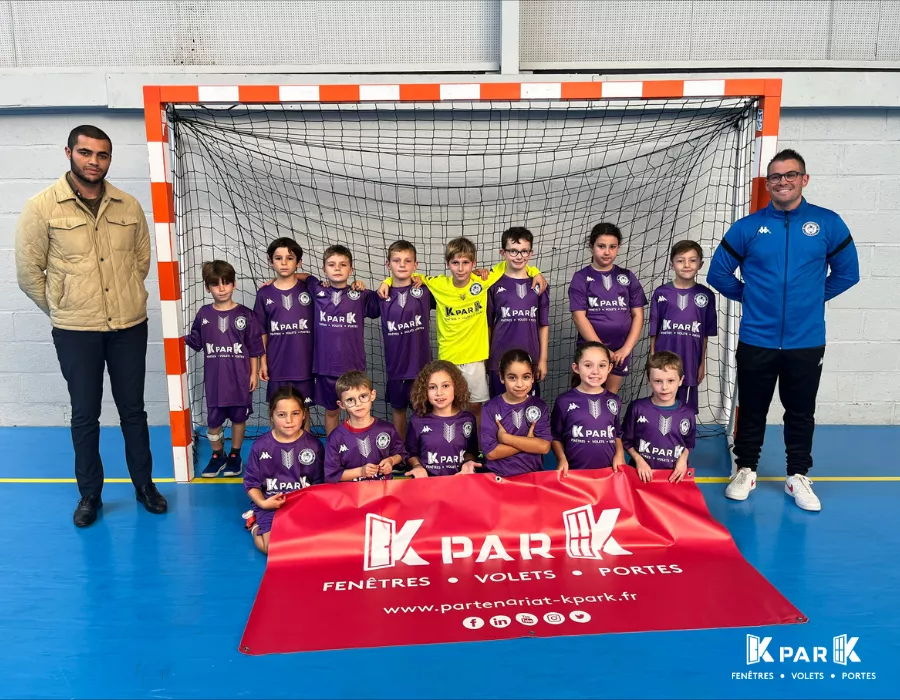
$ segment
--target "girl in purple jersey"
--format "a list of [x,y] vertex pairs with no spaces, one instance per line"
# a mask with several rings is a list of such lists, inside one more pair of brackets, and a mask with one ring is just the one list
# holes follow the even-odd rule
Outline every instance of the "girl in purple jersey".
[[615,472],[625,461],[620,421],[621,401],[617,395],[604,388],[612,367],[611,351],[601,343],[587,342],[576,349],[572,369],[574,373],[573,388],[558,397],[551,414],[552,448],[558,462],[557,469],[562,477],[567,476],[569,469],[583,469],[612,467]]
[[482,448],[487,460],[487,468],[500,476],[511,476],[543,469],[543,456],[550,452],[551,434],[548,406],[541,399],[530,395],[535,377],[535,361],[525,350],[513,349],[504,353],[500,360],[499,371],[505,389],[504,393],[491,399],[485,404],[480,432]]
[[409,424],[406,440],[408,463],[412,468],[407,473],[414,478],[473,473],[481,464],[474,461],[478,451],[475,415],[464,409],[469,404],[470,396],[467,382],[461,371],[452,363],[438,359],[425,365],[414,381],[411,390],[411,401],[415,414]]
[[316,484],[324,484],[324,446],[314,434],[303,429],[308,420],[305,398],[299,391],[288,385],[278,389],[270,400],[269,409],[272,430],[262,435],[254,442],[244,476],[244,488],[254,505],[252,510],[244,513],[245,522],[253,537],[254,543],[261,552],[268,554],[270,534],[276,511],[284,504],[288,493]]

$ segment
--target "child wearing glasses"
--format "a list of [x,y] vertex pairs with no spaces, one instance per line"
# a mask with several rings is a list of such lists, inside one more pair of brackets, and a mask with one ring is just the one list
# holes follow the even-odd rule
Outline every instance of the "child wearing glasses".
[[339,377],[334,385],[338,406],[347,412],[348,418],[328,435],[325,453],[325,481],[331,483],[353,481],[390,479],[394,468],[406,459],[406,452],[402,440],[392,424],[371,415],[372,403],[377,397],[371,380],[364,372],[350,371]]
[[488,292],[487,317],[491,333],[489,359],[490,397],[494,397],[504,393],[505,389],[499,373],[500,358],[510,349],[523,349],[535,360],[535,373],[532,395],[540,396],[539,382],[546,377],[549,333],[549,287],[544,290],[532,289],[527,269],[533,251],[533,234],[525,227],[512,227],[502,233],[500,253],[506,264],[505,272]]

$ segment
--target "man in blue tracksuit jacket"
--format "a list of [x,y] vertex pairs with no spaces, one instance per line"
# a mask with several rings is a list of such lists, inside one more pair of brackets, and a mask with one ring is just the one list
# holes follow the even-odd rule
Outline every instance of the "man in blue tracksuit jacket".
[[[858,256],[848,227],[836,212],[808,203],[801,194],[809,179],[803,158],[795,150],[787,149],[777,153],[768,166],[766,188],[772,202],[765,208],[739,220],[728,230],[713,257],[706,281],[725,297],[743,303],[736,359],[740,409],[734,448],[737,470],[725,492],[728,498],[744,501],[755,487],[757,466],[764,438],[767,413],[778,381],[780,400],[784,407],[784,436],[787,466],[785,491],[801,509],[821,511],[821,504],[805,474],[811,469],[815,406],[825,348],[825,303],[859,282]],[[739,266],[743,282],[733,274]]]

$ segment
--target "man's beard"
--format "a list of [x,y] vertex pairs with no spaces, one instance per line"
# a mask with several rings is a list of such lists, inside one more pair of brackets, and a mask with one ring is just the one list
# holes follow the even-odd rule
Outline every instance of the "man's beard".
[[97,184],[102,183],[105,177],[105,173],[98,175],[90,176],[75,164],[74,160],[70,160],[70,166],[72,174],[81,181],[90,184]]

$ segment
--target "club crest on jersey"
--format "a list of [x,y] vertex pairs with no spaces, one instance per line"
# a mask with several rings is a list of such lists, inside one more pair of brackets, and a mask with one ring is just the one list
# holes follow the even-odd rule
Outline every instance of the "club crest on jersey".
[[299,460],[302,465],[308,466],[312,464],[315,460],[315,451],[309,448],[304,448],[300,453]]
[[630,282],[629,276],[623,273],[618,275],[617,278],[618,283],[624,286],[628,286]]
[[612,280],[611,276],[607,275],[602,275],[601,278],[603,285],[606,290],[610,290],[612,285]]
[[596,419],[600,416],[601,410],[601,400],[590,400],[589,398],[588,402],[589,412],[592,417]]
[[677,305],[680,310],[684,310],[688,304],[688,294],[677,294]]
[[348,298],[355,301],[359,299],[361,295],[359,291],[353,290],[351,289],[348,293]]
[[247,324],[247,318],[244,316],[237,316],[235,319],[235,328],[242,331],[246,328]]
[[333,291],[331,294],[331,301],[334,306],[338,306],[340,304],[342,295],[340,291]]
[[689,433],[690,429],[690,420],[685,418],[681,421],[679,425],[679,429],[682,435],[685,436]]
[[468,438],[472,435],[473,425],[470,421],[463,424],[463,433],[464,437]]
[[525,415],[528,422],[533,423],[537,421],[541,416],[541,411],[539,407],[533,405],[527,408]]
[[617,402],[613,399],[607,399],[607,407],[612,415],[616,415],[618,411],[618,406]]
[[661,435],[668,435],[671,429],[672,416],[660,416],[658,425],[659,431]]
[[410,291],[409,293],[415,298],[421,298],[423,295],[423,289],[420,287],[413,287]]
[[705,308],[708,303],[708,296],[702,293],[695,294],[694,301],[698,308]]
[[483,288],[481,284],[476,282],[471,285],[469,289],[469,293],[473,296],[477,296],[482,292]]
[[451,443],[455,437],[455,424],[450,423],[443,425],[443,436],[446,442]]
[[311,298],[308,293],[304,291],[299,296],[300,305],[307,306],[311,303]]
[[294,461],[294,453],[292,449],[290,450],[281,450],[281,460],[282,464],[285,468],[289,470],[293,467]]
[[385,449],[389,446],[390,442],[390,437],[388,433],[384,432],[379,433],[376,439],[376,446],[380,449]]
[[397,302],[401,308],[405,308],[408,298],[408,292],[399,292],[396,298]]
[[291,295],[282,295],[282,304],[284,309],[288,311],[292,310],[293,304],[293,299]]
[[814,222],[807,222],[802,226],[802,230],[805,235],[810,237],[815,236],[819,233],[820,229],[819,225]]
[[221,333],[226,333],[228,329],[229,325],[229,316],[219,316],[217,320],[218,322],[218,328]]
[[516,293],[519,298],[524,299],[527,294],[528,288],[526,284],[522,284],[516,283]]

